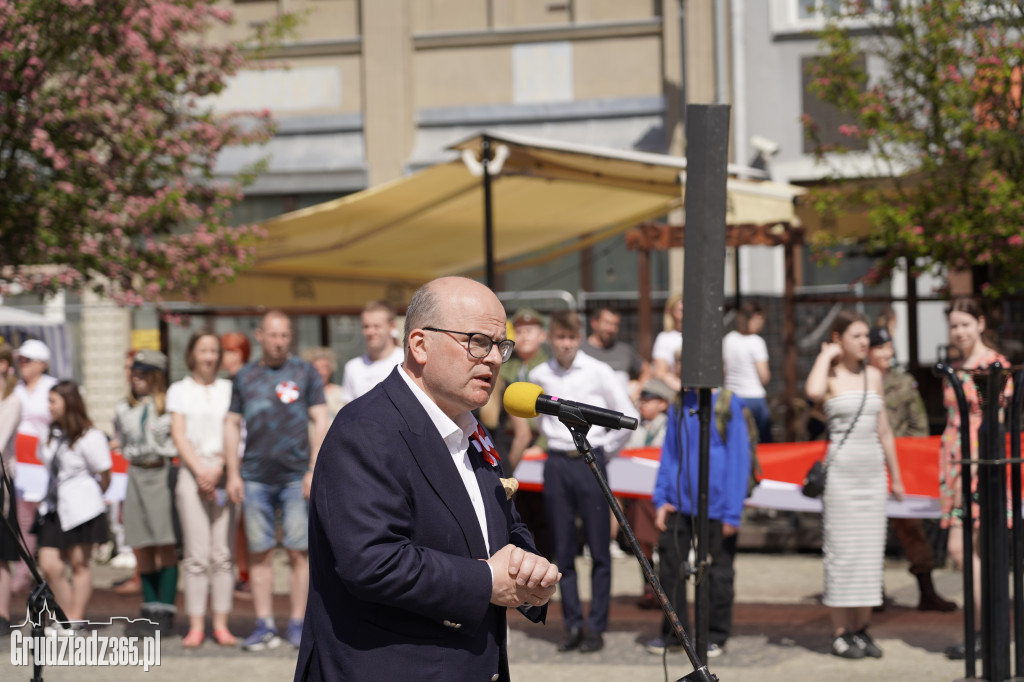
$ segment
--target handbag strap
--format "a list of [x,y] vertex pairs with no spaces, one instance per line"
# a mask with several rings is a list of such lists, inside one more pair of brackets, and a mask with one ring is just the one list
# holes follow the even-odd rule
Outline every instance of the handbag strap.
[[[838,444],[833,452],[837,452],[843,446],[856,424],[863,411],[864,406],[866,402],[867,390],[867,367],[865,366],[864,371],[864,389],[862,393],[862,399],[857,411],[849,427]],[[827,467],[827,463],[822,465]]]

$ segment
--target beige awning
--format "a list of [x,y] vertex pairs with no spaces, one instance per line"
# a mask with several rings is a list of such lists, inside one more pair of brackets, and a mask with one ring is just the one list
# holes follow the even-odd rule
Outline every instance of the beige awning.
[[[479,274],[485,263],[483,177],[472,170],[485,134],[504,159],[498,175],[492,177],[494,258],[499,270],[517,266],[516,260],[544,249],[566,250],[581,248],[682,206],[685,159],[663,155],[595,148],[497,133],[482,133],[451,147],[469,159],[448,162],[380,186],[272,219],[262,225],[270,237],[259,247],[255,266],[232,283],[212,288],[200,302],[211,305],[280,307],[295,310],[336,310],[360,308],[369,299],[384,298],[402,307],[416,287],[434,277],[452,274]],[[792,204],[802,190],[792,186],[733,179],[729,183],[729,222],[753,222],[759,215],[772,222],[796,222]]]

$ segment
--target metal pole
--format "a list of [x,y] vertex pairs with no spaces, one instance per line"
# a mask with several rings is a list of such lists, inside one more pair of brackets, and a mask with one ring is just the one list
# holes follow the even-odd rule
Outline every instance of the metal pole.
[[908,369],[917,370],[919,361],[918,344],[919,340],[918,317],[918,297],[916,287],[916,278],[911,272],[912,263],[908,262],[906,276],[907,296],[906,294],[908,341]]
[[484,209],[485,218],[484,222],[485,234],[485,263],[486,285],[494,291],[496,286],[494,255],[493,218],[491,178],[489,165],[492,158],[492,145],[488,136],[484,135],[482,139],[481,161],[483,173]]
[[1014,673],[1019,679],[1024,673],[1024,526],[1021,509],[1022,502],[1021,445],[1021,412],[1024,401],[1024,371],[1018,371],[1014,378],[1014,392],[1009,421],[1010,427],[1011,456],[1015,461],[1011,464],[1012,536],[1013,566],[1013,612],[1015,660],[1014,665]]
[[962,551],[964,559],[962,563],[964,606],[965,679],[976,679],[976,655],[974,649],[975,625],[974,610],[975,596],[973,590],[973,546],[974,541],[971,484],[971,446],[970,411],[962,385],[954,367],[943,363],[937,363],[932,371],[937,375],[944,376],[953,388],[961,418],[960,431],[961,453],[961,502],[963,509],[962,525],[963,547]]
[[699,437],[699,465],[696,562],[698,579],[695,590],[695,626],[697,655],[706,662],[709,626],[709,580],[707,572],[707,560],[709,536],[708,507],[708,497],[710,458],[710,434],[712,411],[712,389],[701,387],[698,391]]
[[1004,459],[1004,435],[999,419],[1001,394],[1004,384],[1001,364],[995,361],[984,374],[975,375],[975,383],[980,386],[979,380],[986,382],[983,394],[983,418],[979,433],[978,474],[978,491],[980,514],[980,553],[982,569],[982,675],[987,680],[1004,681],[1010,676],[1009,631],[1008,551],[1006,532],[1006,483]]
[[785,274],[783,316],[783,338],[785,351],[784,362],[784,387],[786,418],[785,430],[787,441],[791,442],[796,439],[796,430],[795,426],[796,416],[798,346],[797,341],[795,310],[796,252],[793,242],[794,236],[791,230],[784,244]]

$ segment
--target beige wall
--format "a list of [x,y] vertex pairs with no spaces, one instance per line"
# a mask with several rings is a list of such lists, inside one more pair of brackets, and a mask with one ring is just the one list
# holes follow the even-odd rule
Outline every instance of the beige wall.
[[410,23],[413,34],[428,33],[440,33],[477,30],[485,30],[487,26],[487,0],[410,0],[408,5],[410,16]]
[[512,62],[510,46],[495,46],[419,51],[414,58],[413,86],[415,104],[418,109],[428,108],[507,103],[512,102]]
[[[648,19],[656,17],[655,8],[656,4],[661,4],[651,0],[575,0],[575,19],[577,23]],[[675,0],[663,0],[667,3]]]
[[217,23],[209,34],[212,41],[248,39],[253,33],[253,24],[269,21],[285,12],[295,14],[301,21],[294,35],[285,38],[284,43],[336,40],[357,37],[360,33],[358,18],[360,0],[265,0],[261,2],[234,3],[229,0],[221,0],[217,6],[231,11],[234,17],[233,25],[226,27]]
[[662,84],[660,62],[660,41],[656,36],[646,37],[576,41],[574,45],[574,77],[575,99],[581,100],[662,94]]
[[[477,105],[513,103],[513,45],[421,50],[415,54],[413,84],[417,109]],[[662,91],[662,79],[660,67],[660,41],[656,36],[575,41],[571,43],[572,54],[573,100],[659,95]]]
[[[283,10],[297,15],[302,23],[300,33],[302,41],[321,41],[342,39],[359,36],[361,31],[359,24],[359,0],[280,0]],[[235,5],[236,9],[246,5]]]
[[[570,13],[565,9],[549,9],[550,5],[569,4],[566,0],[409,0],[409,9],[413,34],[467,31],[483,31],[488,29],[488,3],[490,3],[493,28],[500,29],[535,27],[570,26]],[[653,18],[656,3],[652,0],[575,0],[573,23],[578,24],[636,20]]]
[[405,0],[373,0],[362,5],[362,21],[366,33],[363,44],[364,107],[364,136],[371,187],[401,177],[413,145],[414,133],[414,104],[409,16],[405,8]]

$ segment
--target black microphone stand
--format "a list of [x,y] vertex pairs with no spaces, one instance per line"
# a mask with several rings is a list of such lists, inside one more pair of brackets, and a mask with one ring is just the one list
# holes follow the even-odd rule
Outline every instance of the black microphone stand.
[[[32,625],[31,634],[34,642],[41,642],[44,636],[43,616],[47,611],[52,612],[60,623],[68,623],[67,616],[57,601],[49,585],[40,574],[35,561],[27,551],[17,531],[12,525],[12,519],[7,518],[2,512],[7,505],[3,504],[4,492],[13,496],[13,487],[5,472],[0,481],[0,519],[13,540],[21,560],[25,563],[33,578],[35,585],[27,598],[27,612]],[[33,650],[33,672],[30,682],[43,682],[43,673],[42,652]]]
[[657,595],[663,611],[669,621],[675,635],[682,644],[685,652],[695,670],[676,682],[718,682],[718,677],[711,673],[707,667],[701,660],[684,630],[677,614],[654,571],[650,563],[645,556],[633,531],[599,467],[586,436],[591,426],[575,408],[564,408],[558,418],[570,431],[576,448],[589,467],[600,487],[615,517],[624,531],[632,550],[640,565],[645,578]]

